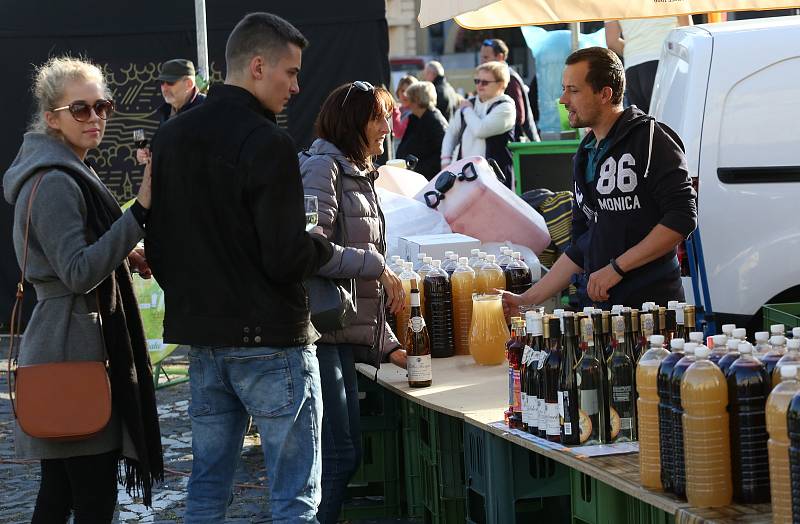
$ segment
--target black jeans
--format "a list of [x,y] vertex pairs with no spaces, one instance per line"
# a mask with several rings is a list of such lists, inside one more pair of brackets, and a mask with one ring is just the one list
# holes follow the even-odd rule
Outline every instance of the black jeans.
[[31,524],[53,524],[66,522],[74,510],[74,524],[106,524],[112,522],[117,500],[117,468],[120,452],[117,450],[103,454],[75,457],[64,459],[51,459],[41,460],[41,483]]
[[322,496],[317,515],[320,524],[333,524],[337,522],[342,506],[348,482],[359,467],[362,453],[357,376],[352,346],[344,344],[338,345],[318,344],[317,351],[321,380],[323,404],[322,439]]

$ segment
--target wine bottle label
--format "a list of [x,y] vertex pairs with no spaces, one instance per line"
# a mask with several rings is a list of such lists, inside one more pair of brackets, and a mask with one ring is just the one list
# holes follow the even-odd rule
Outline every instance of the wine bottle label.
[[522,364],[526,365],[531,361],[532,355],[534,353],[534,349],[527,345],[524,347],[522,359]]
[[525,424],[529,424],[530,416],[531,412],[530,407],[530,400],[529,396],[526,392],[522,391],[521,395],[522,415],[522,422]]
[[586,414],[591,416],[599,413],[598,392],[595,388],[590,390],[579,390],[580,404],[580,409],[587,413]]
[[632,400],[631,394],[632,390],[632,386],[628,385],[624,386],[612,386],[612,401],[616,403],[617,402],[631,402]]
[[546,434],[549,436],[558,436],[560,433],[560,425],[559,404],[549,403],[546,406]]
[[564,415],[563,396],[563,395],[562,391],[558,391],[557,394],[557,403],[559,412],[559,416],[563,419]]
[[419,356],[407,356],[407,369],[409,381],[425,381],[432,380],[432,376],[431,355],[423,355]]
[[537,412],[538,428],[545,431],[547,423],[547,404],[543,398],[538,398]]
[[547,353],[543,351],[541,351],[539,356],[537,365],[537,369],[541,370],[543,368],[545,361],[547,357]]
[[421,317],[413,317],[409,319],[409,325],[414,333],[421,333],[426,324],[424,318],[420,316]]
[[521,393],[520,370],[511,370],[512,400],[513,411],[517,412],[521,411]]
[[537,398],[533,395],[528,395],[527,400],[527,405],[528,417],[527,424],[530,426],[536,427],[536,412]]
[[620,418],[620,426],[621,430],[631,430],[632,428],[632,418]]

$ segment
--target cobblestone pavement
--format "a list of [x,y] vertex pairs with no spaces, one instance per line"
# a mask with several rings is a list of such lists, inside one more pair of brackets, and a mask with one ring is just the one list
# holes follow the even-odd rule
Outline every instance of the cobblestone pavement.
[[[189,386],[185,383],[158,390],[157,398],[166,468],[165,482],[155,489],[152,509],[145,508],[140,501],[131,499],[120,486],[118,514],[119,522],[134,523],[172,524],[183,522],[187,482],[192,463],[191,444],[191,430],[188,412]],[[0,360],[0,499],[0,524],[22,524],[30,521],[38,489],[39,469],[38,461],[21,461],[14,458],[13,439],[13,416],[8,396],[6,373],[6,360]],[[234,501],[228,511],[226,523],[253,523],[268,522],[265,489],[266,478],[259,438],[254,430],[247,435],[235,481]],[[394,519],[366,520],[357,524],[412,524],[414,520]],[[168,359],[171,365],[187,366],[185,352],[178,350]]]

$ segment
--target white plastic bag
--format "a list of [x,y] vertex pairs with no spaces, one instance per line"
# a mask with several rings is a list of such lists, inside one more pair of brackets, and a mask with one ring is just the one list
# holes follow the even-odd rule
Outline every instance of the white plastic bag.
[[429,208],[424,204],[411,198],[406,197],[381,188],[376,188],[377,193],[386,222],[387,256],[398,255],[403,256],[398,251],[398,242],[400,237],[413,235],[453,233],[443,215],[437,211]]

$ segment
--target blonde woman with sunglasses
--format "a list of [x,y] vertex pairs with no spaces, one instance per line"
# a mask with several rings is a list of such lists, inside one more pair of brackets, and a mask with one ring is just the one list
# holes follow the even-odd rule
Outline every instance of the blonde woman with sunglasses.
[[38,301],[21,342],[18,365],[73,361],[106,361],[112,395],[112,411],[107,426],[96,435],[81,440],[57,441],[30,437],[17,424],[14,443],[18,457],[41,460],[41,481],[32,523],[66,522],[72,512],[75,524],[112,522],[116,504],[118,475],[130,493],[139,492],[145,505],[151,506],[153,482],[163,478],[163,463],[153,381],[141,321],[131,283],[130,264],[146,275],[149,270],[142,254],[133,250],[142,238],[150,204],[150,169],[148,164],[135,204],[123,214],[115,199],[86,160],[87,153],[100,145],[114,106],[100,69],[87,61],[67,57],[51,59],[37,70],[33,88],[38,110],[14,162],[3,177],[4,198],[16,208],[13,230],[14,247],[21,267],[25,251],[25,277],[35,290]]
[[476,88],[477,96],[461,102],[459,110],[453,115],[443,140],[441,151],[441,167],[444,168],[454,161],[471,156],[481,156],[495,161],[503,172],[509,185],[513,179],[513,167],[511,154],[507,147],[507,143],[515,140],[514,131],[516,111],[513,99],[504,93],[510,79],[509,67],[503,62],[487,62],[477,67],[474,80]]

